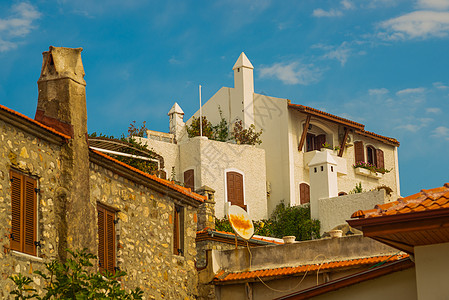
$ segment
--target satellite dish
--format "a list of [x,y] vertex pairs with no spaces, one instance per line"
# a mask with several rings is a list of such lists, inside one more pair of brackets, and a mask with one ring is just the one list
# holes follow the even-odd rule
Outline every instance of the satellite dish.
[[248,214],[245,210],[240,207],[235,205],[231,205],[228,211],[228,218],[230,223],[236,234],[245,240],[249,240],[253,236],[254,232],[254,227],[252,222]]

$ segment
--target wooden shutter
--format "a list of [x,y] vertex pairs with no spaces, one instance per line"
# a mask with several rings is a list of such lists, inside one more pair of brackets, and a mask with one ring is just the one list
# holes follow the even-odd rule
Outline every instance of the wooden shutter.
[[22,231],[21,219],[22,203],[22,176],[12,171],[10,172],[11,186],[11,200],[12,220],[12,224],[10,239],[10,244],[11,250],[21,251]]
[[310,203],[310,186],[306,183],[301,183],[300,186],[300,204]]
[[377,165],[375,165],[379,168],[385,168],[384,161],[384,154],[382,150],[378,149],[376,149],[377,163]]
[[364,149],[363,142],[361,141],[358,141],[354,142],[355,162],[357,163],[358,162],[364,162],[365,160]]
[[316,136],[315,141],[315,149],[313,150],[320,150],[326,142],[326,136],[323,134]]
[[23,229],[24,245],[23,252],[32,255],[36,255],[36,248],[35,244],[36,238],[36,204],[37,200],[36,189],[37,188],[36,181],[29,177],[25,176],[23,181],[24,185],[24,194],[23,201],[24,199],[23,212]]
[[227,175],[227,188],[228,202],[231,202],[232,205],[236,205],[241,207],[246,210],[246,206],[244,203],[244,195],[243,176],[242,174],[235,172],[228,172]]
[[194,170],[192,169],[190,169],[184,172],[184,185],[186,188],[190,188],[193,192],[195,187],[194,174]]
[[173,233],[173,252],[176,256],[177,255],[179,254],[178,248],[179,250],[179,236],[180,232],[179,223],[179,209],[176,205],[174,210]]
[[98,254],[100,271],[108,270],[110,272],[114,273],[115,269],[115,211],[112,210],[99,205],[97,206],[98,216],[98,236],[99,240],[98,249]]
[[99,206],[97,206],[98,216],[98,236],[99,240],[98,247],[98,253],[99,267],[100,271],[104,271],[105,269],[106,264],[105,257],[106,250],[105,241],[105,212],[103,208]]

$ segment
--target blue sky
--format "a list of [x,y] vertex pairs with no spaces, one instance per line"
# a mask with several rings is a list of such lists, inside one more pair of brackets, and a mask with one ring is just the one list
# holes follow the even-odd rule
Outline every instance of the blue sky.
[[424,0],[406,1],[384,0],[302,1],[238,0],[216,1],[144,1],[38,0],[30,2],[0,0],[0,103],[34,118],[37,100],[37,82],[42,62],[41,53],[51,46],[84,47],[82,55],[86,76],[89,131],[117,135],[125,132],[133,119],[140,123],[145,120],[151,130],[168,131],[168,111],[176,100],[189,117],[197,108],[199,83],[203,86],[203,100],[207,99],[223,86],[233,86],[232,66],[243,50],[255,67],[255,92],[291,99],[293,103],[304,104],[363,123],[369,131],[396,138],[400,141],[399,156],[402,196],[410,195],[422,189],[440,186],[449,181],[449,0]]

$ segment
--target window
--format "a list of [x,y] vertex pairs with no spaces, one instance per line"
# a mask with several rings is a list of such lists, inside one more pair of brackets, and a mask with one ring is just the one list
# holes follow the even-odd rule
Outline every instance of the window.
[[10,244],[11,250],[16,250],[31,255],[36,255],[36,247],[38,244],[37,239],[37,181],[30,177],[12,170],[10,171],[11,191],[11,206],[12,216],[10,240]]
[[[366,162],[371,164],[377,167],[382,169],[385,168],[384,161],[384,154],[382,150],[381,149],[377,149],[371,145],[367,145],[369,146],[366,146]],[[364,145],[362,141],[356,141],[355,143],[354,141],[355,161],[358,162],[365,162],[365,158]]]
[[306,152],[317,150],[319,150],[323,147],[321,146],[326,143],[326,135],[324,134],[315,135],[310,133],[307,133],[306,138]]
[[98,249],[98,255],[100,271],[108,271],[114,273],[115,269],[115,222],[116,224],[115,215],[115,211],[100,204],[97,204],[98,218],[98,236],[99,240]]
[[301,183],[300,186],[300,204],[305,204],[310,202],[310,186],[306,183]]
[[190,169],[184,172],[184,185],[186,188],[190,188],[193,192],[194,191],[195,185],[194,174],[194,170],[192,169]]
[[175,205],[174,209],[174,213],[173,224],[174,224],[173,231],[173,253],[176,255],[184,255],[184,210],[183,206]]
[[248,208],[247,207],[244,203],[244,194],[243,175],[239,173],[235,172],[227,172],[226,174],[227,188],[227,201],[231,203],[231,205],[236,205],[241,207],[246,210]]

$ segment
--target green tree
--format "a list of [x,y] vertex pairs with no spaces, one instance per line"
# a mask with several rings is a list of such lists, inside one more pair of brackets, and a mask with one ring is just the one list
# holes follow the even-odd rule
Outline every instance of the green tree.
[[106,299],[122,299],[127,300],[138,299],[142,299],[143,292],[138,288],[129,292],[121,288],[121,283],[117,280],[127,274],[122,271],[117,271],[113,274],[107,271],[103,273],[97,272],[93,272],[93,265],[90,261],[98,259],[95,255],[88,253],[86,249],[74,251],[67,250],[70,255],[68,259],[64,262],[54,260],[46,265],[46,272],[36,271],[34,272],[45,280],[45,292],[43,296],[38,296],[35,289],[29,287],[32,281],[29,277],[24,276],[21,274],[9,277],[16,285],[16,289],[10,292],[11,295],[15,295],[15,300],[30,299],[44,300],[51,299],[64,299],[83,300]]

